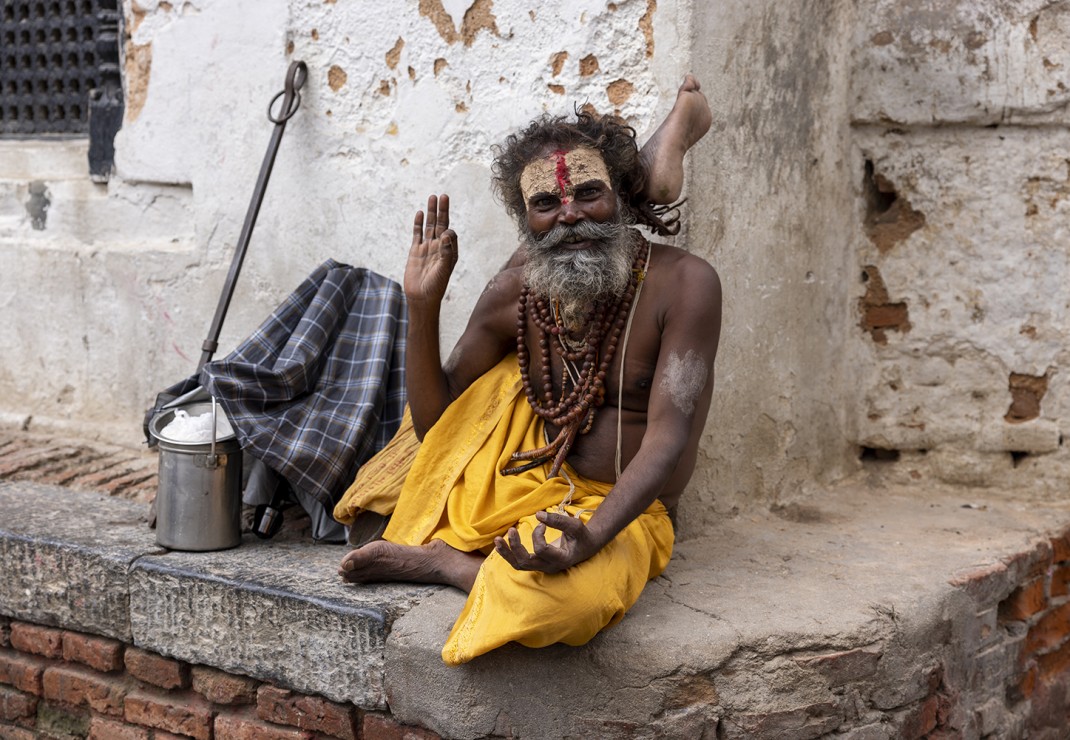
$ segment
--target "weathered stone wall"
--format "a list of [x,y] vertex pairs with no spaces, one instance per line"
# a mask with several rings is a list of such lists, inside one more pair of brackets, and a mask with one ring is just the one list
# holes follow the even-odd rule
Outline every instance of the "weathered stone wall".
[[847,156],[850,133],[846,108],[848,42],[852,23],[851,2],[719,3],[695,15],[695,68],[709,91],[717,128],[695,151],[691,184],[692,242],[721,269],[725,298],[723,335],[714,405],[703,448],[706,459],[692,487],[699,505],[685,522],[685,531],[698,531],[710,517],[753,503],[784,505],[810,491],[813,482],[844,474],[852,463],[842,421],[845,415],[841,358],[846,335],[848,265],[844,253],[852,228],[850,171]]
[[1063,2],[962,2],[931,4],[878,1],[862,4],[855,30],[851,59],[852,178],[859,192],[860,214],[852,241],[853,328],[847,348],[851,394],[848,435],[873,467],[901,480],[936,479],[960,484],[1064,488],[1070,474],[1070,459],[1063,441],[1070,401],[1061,373],[1070,358],[1066,342],[1070,316],[1064,290],[1070,276],[1070,253],[1064,229],[1070,180],[1070,141],[1066,134],[1066,65],[1070,63],[1070,6]]

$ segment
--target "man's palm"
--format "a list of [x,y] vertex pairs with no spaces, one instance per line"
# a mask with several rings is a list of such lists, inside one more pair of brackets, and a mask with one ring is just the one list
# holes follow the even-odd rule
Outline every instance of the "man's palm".
[[410,301],[440,301],[445,293],[448,282],[458,258],[456,233],[449,228],[449,199],[446,194],[439,197],[432,195],[428,199],[426,220],[423,211],[418,211],[414,220],[413,237],[404,277],[405,292]]

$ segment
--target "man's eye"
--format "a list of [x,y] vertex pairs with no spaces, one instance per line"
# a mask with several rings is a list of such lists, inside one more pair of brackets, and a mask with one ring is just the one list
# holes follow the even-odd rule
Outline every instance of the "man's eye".
[[541,197],[535,200],[534,206],[537,208],[542,209],[552,207],[556,203],[556,199],[548,197]]
[[582,187],[576,191],[576,197],[581,198],[595,197],[600,194],[600,189],[592,186]]

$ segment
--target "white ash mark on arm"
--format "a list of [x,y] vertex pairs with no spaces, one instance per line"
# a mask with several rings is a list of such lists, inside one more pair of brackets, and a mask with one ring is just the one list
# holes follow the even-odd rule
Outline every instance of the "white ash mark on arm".
[[673,349],[668,357],[668,364],[663,373],[659,388],[669,395],[673,403],[680,411],[689,416],[693,414],[699,397],[705,387],[708,375],[708,370],[701,356],[693,350],[688,350],[682,359]]

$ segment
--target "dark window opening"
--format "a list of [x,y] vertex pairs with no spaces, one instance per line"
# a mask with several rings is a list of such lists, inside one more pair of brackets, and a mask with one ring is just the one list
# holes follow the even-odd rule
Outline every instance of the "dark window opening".
[[90,139],[90,173],[95,180],[106,180],[112,168],[114,135],[121,124],[123,107],[119,61],[119,13],[117,0],[89,0],[60,2],[41,0],[3,0],[0,18],[0,90],[4,95],[0,112],[0,137],[17,138],[88,135]]

